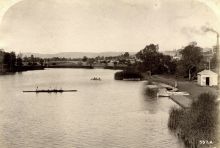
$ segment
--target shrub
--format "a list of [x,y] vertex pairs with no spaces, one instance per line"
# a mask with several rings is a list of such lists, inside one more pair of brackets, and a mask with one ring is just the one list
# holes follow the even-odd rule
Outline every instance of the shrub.
[[115,80],[131,79],[142,79],[143,78],[141,74],[142,73],[137,72],[127,71],[119,71],[121,72],[116,72],[114,76]]

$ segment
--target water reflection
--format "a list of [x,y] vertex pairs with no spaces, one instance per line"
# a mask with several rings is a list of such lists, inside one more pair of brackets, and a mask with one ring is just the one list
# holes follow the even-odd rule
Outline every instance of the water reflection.
[[[175,104],[167,98],[162,98],[154,100],[147,99],[142,93],[143,82],[116,81],[113,79],[115,71],[100,69],[89,70],[85,69],[49,69],[42,71],[29,71],[21,74],[0,76],[0,95],[1,93],[0,102],[0,147],[5,148],[29,147],[34,148],[44,147],[63,148],[75,147],[92,148],[123,148],[159,147],[162,148],[172,147],[171,148],[181,147],[176,137],[169,133],[167,126],[169,108]],[[69,93],[46,94],[26,93],[22,93],[23,90],[28,90],[35,89],[37,85],[40,88],[61,87],[64,89],[77,89],[79,92]],[[91,81],[90,78],[99,75],[103,81]]]

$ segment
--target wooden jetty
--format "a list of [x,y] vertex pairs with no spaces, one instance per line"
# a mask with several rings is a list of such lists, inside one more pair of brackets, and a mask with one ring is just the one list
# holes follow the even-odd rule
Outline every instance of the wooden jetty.
[[69,92],[75,92],[78,90],[64,90],[60,89],[62,90],[53,89],[49,89],[47,90],[40,90],[26,91],[22,91],[25,93],[33,92],[38,93],[56,93]]

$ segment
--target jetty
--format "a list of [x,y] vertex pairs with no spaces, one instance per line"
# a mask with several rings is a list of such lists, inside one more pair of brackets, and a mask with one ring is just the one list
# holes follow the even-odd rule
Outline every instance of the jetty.
[[152,85],[148,85],[145,87],[152,89],[158,89],[158,91],[156,95],[158,96],[156,97],[168,97],[176,103],[176,104],[185,109],[190,108],[191,105],[193,100],[188,97],[191,95],[187,92],[183,91],[179,91],[178,89],[179,88],[173,87],[170,85],[163,83],[153,82],[156,83]]
[[78,90],[65,90],[59,89],[61,90],[57,89],[49,89],[47,90],[40,90],[26,91],[22,91],[25,93],[35,92],[36,93],[57,93],[70,92],[75,92]]

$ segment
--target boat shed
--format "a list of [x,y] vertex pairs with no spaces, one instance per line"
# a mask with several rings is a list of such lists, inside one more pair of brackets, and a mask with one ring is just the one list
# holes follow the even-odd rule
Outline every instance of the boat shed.
[[217,86],[218,84],[218,74],[210,70],[204,70],[200,72],[197,74],[197,81],[198,85],[205,86]]

